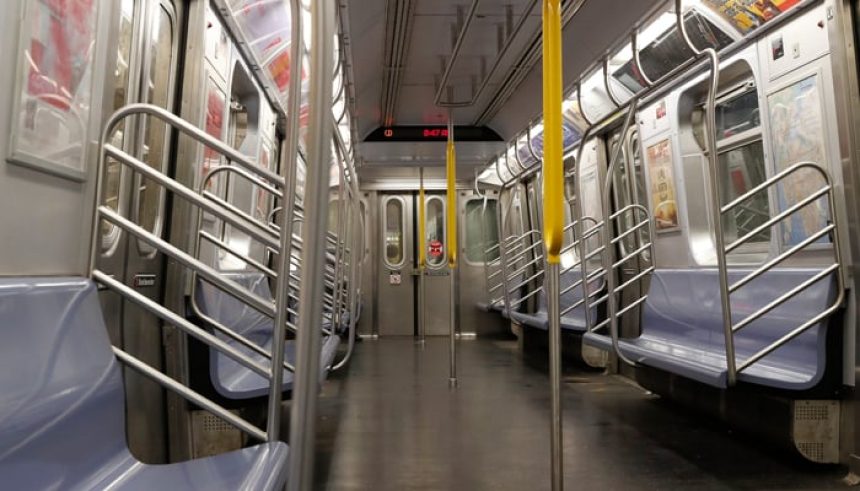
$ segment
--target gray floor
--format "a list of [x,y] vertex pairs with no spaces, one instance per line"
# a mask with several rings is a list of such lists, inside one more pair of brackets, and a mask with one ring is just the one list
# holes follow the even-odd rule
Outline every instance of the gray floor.
[[[455,390],[448,389],[448,361],[446,339],[429,339],[424,349],[408,338],[361,342],[348,369],[327,381],[321,398],[316,482],[321,490],[548,490],[548,387],[546,371],[527,366],[513,341],[477,340],[460,342],[460,386]],[[840,489],[845,470],[837,466],[815,466],[781,453],[648,394],[621,378],[572,371],[566,373],[563,397],[565,420],[565,478],[567,490],[807,490]]]

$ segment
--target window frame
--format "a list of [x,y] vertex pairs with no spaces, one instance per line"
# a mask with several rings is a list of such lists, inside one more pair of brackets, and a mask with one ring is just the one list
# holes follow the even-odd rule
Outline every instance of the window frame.
[[[385,267],[394,270],[402,268],[407,263],[406,238],[406,230],[407,226],[406,221],[406,203],[402,196],[387,196],[382,200],[381,207],[382,211],[380,231],[381,231],[381,240],[383,244],[381,258]],[[388,206],[391,201],[396,201],[400,206],[400,210],[401,220],[400,224],[401,236],[400,246],[401,250],[401,260],[397,263],[392,263],[389,259],[387,251],[388,213]]]

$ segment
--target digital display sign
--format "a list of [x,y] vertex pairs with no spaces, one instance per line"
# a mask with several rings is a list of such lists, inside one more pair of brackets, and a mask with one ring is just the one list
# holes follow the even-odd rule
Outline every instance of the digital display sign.
[[[386,141],[401,142],[445,142],[448,138],[448,128],[444,126],[428,125],[430,126],[394,126],[377,128],[364,140],[368,142],[382,142]],[[455,141],[466,142],[503,141],[497,133],[491,129],[484,126],[455,126],[454,131]]]

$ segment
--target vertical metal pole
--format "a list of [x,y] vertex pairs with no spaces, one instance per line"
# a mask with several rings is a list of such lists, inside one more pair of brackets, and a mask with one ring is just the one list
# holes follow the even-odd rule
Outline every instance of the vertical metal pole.
[[560,252],[562,247],[564,223],[564,190],[562,108],[561,0],[544,0],[542,9],[543,35],[543,104],[545,141],[543,171],[543,217],[547,291],[546,295],[548,304],[551,399],[551,485],[552,491],[561,491],[563,487],[563,440],[561,398],[561,341],[559,300]]
[[[276,313],[274,321],[272,352],[272,371],[267,420],[267,437],[270,442],[280,438],[284,348],[284,341],[288,314],[287,309],[290,296],[290,275],[293,222],[292,218],[295,200],[295,181],[298,150],[300,91],[300,82],[290,84],[288,98],[290,114],[287,114],[287,136],[282,145],[280,154],[281,164],[280,174],[284,177],[286,185],[283,191],[280,230],[280,248],[281,252],[278,256],[276,268],[278,275],[275,290],[275,301]],[[295,59],[300,59],[301,52],[299,44],[302,38],[301,16],[297,14],[301,8],[299,0],[292,0],[290,7],[293,14],[291,56]]]
[[[615,260],[614,247],[612,241],[614,231],[610,198],[614,181],[614,177],[623,149],[624,139],[620,138],[613,149],[603,188],[601,205],[604,217],[603,252],[603,262],[605,271],[607,298],[606,304],[613,350],[621,361],[635,367],[635,362],[627,357],[621,350],[619,346],[618,308],[615,271],[613,267]],[[620,134],[625,135],[629,129],[634,119],[638,105],[638,100],[635,95],[630,103],[625,121]],[[624,216],[619,216],[618,219],[623,221]]]
[[453,117],[449,115],[448,128],[448,139],[446,157],[447,189],[447,221],[448,260],[450,271],[450,315],[449,348],[450,365],[449,376],[449,387],[457,387],[456,337],[457,305],[456,290],[456,273],[458,253],[457,232],[457,207],[456,184],[456,155],[454,143],[454,136]]
[[426,286],[425,282],[426,264],[426,222],[424,184],[424,167],[419,167],[419,211],[418,215],[419,227],[419,237],[418,241],[419,255],[419,296],[418,300],[419,316],[419,343],[425,343],[426,323],[426,311],[425,296]]
[[[331,164],[331,125],[333,46],[335,28],[336,6],[333,0],[316,0],[311,2],[312,44],[309,75],[311,80],[308,146],[308,161],[304,223],[302,230],[303,243],[301,288],[299,294],[299,323],[296,342],[296,366],[291,413],[289,479],[287,487],[288,491],[311,491],[313,481],[315,446],[316,409],[320,366],[323,270],[325,265],[325,249],[319,244],[325,244],[329,186],[329,168]],[[294,15],[301,15],[297,10]]]
[[561,342],[559,290],[560,286],[560,263],[547,262],[545,266],[547,290],[546,294],[549,319],[549,371],[551,387],[551,473],[552,491],[559,491],[563,489],[563,437],[561,399]]
[[722,195],[716,139],[716,95],[719,85],[719,56],[714,48],[700,49],[694,45],[687,31],[683,16],[682,0],[675,0],[676,24],[688,47],[697,55],[705,54],[708,58],[710,71],[708,90],[705,110],[706,118],[705,125],[707,141],[707,155],[709,171],[711,201],[711,217],[714,229],[714,237],[719,278],[721,307],[725,342],[727,369],[727,384],[731,386],[735,385],[737,376],[736,359],[733,338],[731,303],[728,287],[725,241],[723,230],[721,195]]

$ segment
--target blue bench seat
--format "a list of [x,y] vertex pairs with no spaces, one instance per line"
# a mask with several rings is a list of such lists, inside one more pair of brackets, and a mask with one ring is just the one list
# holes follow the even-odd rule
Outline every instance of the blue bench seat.
[[[622,338],[619,343],[620,350],[633,361],[720,388],[727,388],[725,344],[717,269],[669,269],[654,271],[642,315],[641,334],[638,338]],[[827,363],[826,341],[827,321],[814,326],[737,375],[739,381],[785,390],[806,390],[815,387],[822,379]],[[735,334],[734,341],[738,364],[831,305],[837,296],[835,276],[820,281]],[[782,269],[769,271],[731,295],[734,323],[738,322],[820,271],[816,269]],[[586,333],[585,343],[611,351],[611,339],[605,334]],[[734,283],[752,271],[732,268],[729,272],[729,284]]]
[[[548,330],[548,324],[547,299],[545,289],[537,293],[538,301],[538,307],[534,313],[520,313],[516,312],[512,314],[512,319],[522,324],[539,329]],[[563,330],[580,333],[584,333],[587,329],[584,305],[581,305],[560,317],[560,325]],[[560,297],[560,311],[563,311],[582,299],[582,289],[581,284]],[[574,284],[582,277],[580,270],[570,270],[560,275],[560,287],[562,291]],[[592,319],[596,318],[596,309],[592,308],[591,313]]]
[[167,465],[149,465],[140,462],[129,453],[125,437],[125,407],[122,372],[110,346],[95,286],[91,281],[80,278],[0,278],[0,446],[0,478],[3,489],[81,489],[170,490],[232,489],[265,490],[283,489],[287,476],[287,446],[280,442],[263,444],[211,457]]
[[[202,313],[221,323],[235,332],[242,335],[268,352],[272,349],[274,320],[203,279],[198,278],[196,293],[197,304]],[[209,376],[213,387],[224,399],[241,400],[267,396],[269,389],[269,381],[228,356],[214,349],[209,349]],[[271,300],[272,296],[267,277],[261,273],[251,272],[225,273],[225,276],[251,291],[265,300]],[[320,381],[325,380],[330,366],[334,361],[341,339],[336,335],[324,336],[320,362]],[[268,366],[270,362],[268,358],[254,351],[215,329],[215,335],[240,351],[259,362]],[[294,365],[296,361],[294,340],[285,340],[285,361]],[[293,373],[285,369],[283,373],[283,389],[286,393],[292,389]]]

